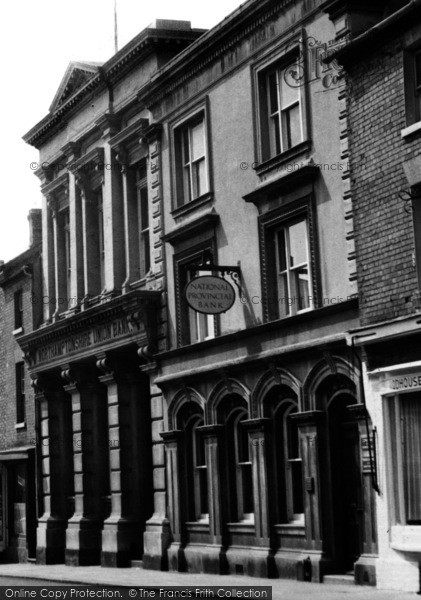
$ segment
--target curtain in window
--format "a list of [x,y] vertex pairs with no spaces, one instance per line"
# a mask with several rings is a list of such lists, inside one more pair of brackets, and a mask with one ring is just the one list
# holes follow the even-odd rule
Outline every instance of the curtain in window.
[[403,468],[406,511],[406,519],[408,523],[416,523],[421,524],[421,397],[416,394],[403,397],[401,407],[403,454]]

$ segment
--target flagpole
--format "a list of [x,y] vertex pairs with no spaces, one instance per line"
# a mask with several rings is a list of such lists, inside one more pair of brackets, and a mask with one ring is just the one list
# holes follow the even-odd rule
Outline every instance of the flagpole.
[[119,52],[118,51],[118,34],[117,15],[117,0],[114,0],[114,37],[115,53]]

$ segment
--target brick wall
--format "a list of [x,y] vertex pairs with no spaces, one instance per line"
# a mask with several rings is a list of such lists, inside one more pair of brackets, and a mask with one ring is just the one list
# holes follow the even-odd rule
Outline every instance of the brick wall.
[[[4,283],[0,290],[0,412],[1,416],[0,439],[0,450],[18,446],[33,445],[35,434],[35,416],[34,393],[31,385],[31,381],[25,364],[26,428],[16,429],[16,375],[15,364],[23,360],[22,353],[13,335],[15,324],[14,293],[19,289],[23,291],[23,329],[25,334],[32,331],[34,327],[34,311],[37,316],[37,308],[34,309],[32,302],[32,290],[33,278],[22,273],[8,282]],[[39,268],[38,259],[34,264],[36,274]]]
[[402,166],[403,161],[419,151],[417,141],[406,141],[401,138],[401,130],[406,127],[404,88],[403,55],[397,39],[376,53],[366,57],[347,69],[349,80],[348,109],[349,113],[351,157],[358,282],[361,301],[361,320],[364,325],[414,313],[415,294],[418,290],[417,275],[413,264],[414,242],[411,206],[399,198],[399,193],[409,187]]

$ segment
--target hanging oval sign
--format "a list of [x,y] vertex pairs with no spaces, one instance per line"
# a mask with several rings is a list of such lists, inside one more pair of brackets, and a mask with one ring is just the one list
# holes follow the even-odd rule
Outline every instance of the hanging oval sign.
[[208,276],[199,276],[192,279],[186,286],[184,292],[188,305],[197,312],[205,314],[219,314],[225,312],[231,308],[235,301],[235,291],[232,285],[227,281],[220,277],[210,275]]

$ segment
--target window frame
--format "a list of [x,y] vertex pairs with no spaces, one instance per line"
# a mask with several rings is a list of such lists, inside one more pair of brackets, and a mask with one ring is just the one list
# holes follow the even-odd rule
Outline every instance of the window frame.
[[[261,281],[263,305],[263,316],[265,322],[281,319],[287,319],[310,312],[320,307],[321,287],[316,233],[317,229],[314,196],[308,195],[283,207],[279,207],[258,217],[259,228],[260,258],[261,268]],[[313,302],[310,307],[285,315],[281,315],[279,309],[279,298],[275,251],[275,233],[286,226],[290,226],[305,219],[307,227],[307,240],[309,283],[309,293]]]
[[387,395],[383,397],[384,407],[384,417],[385,435],[384,439],[387,469],[389,474],[393,473],[395,477],[388,477],[388,491],[391,504],[390,516],[392,525],[398,525],[406,527],[421,527],[421,518],[415,522],[409,522],[406,507],[407,500],[405,492],[403,452],[402,411],[401,407],[402,397],[409,396],[418,396],[420,404],[421,402],[421,393],[419,390],[411,392],[406,391],[400,394]]
[[26,404],[25,381],[25,365],[23,361],[15,363],[15,375],[16,417],[16,424],[24,424],[26,421]]
[[213,236],[209,240],[184,251],[174,254],[174,287],[177,322],[177,346],[179,347],[207,341],[218,337],[219,333],[219,316],[196,313],[200,317],[195,317],[203,320],[209,317],[213,320],[213,335],[206,339],[191,341],[191,315],[189,311],[194,311],[188,305],[187,301],[184,296],[184,289],[188,281],[188,276],[187,265],[196,263],[201,265],[206,255],[212,256],[215,263],[216,255],[216,246]]
[[[147,159],[143,158],[132,166],[136,169],[135,177],[136,199],[136,205],[138,232],[139,258],[139,279],[143,280],[151,269],[150,233],[150,218],[149,201],[148,178],[148,170]],[[142,161],[145,162],[145,174],[142,178],[138,176],[138,171],[140,170]],[[146,204],[146,213],[145,218],[147,226],[144,226],[143,219],[142,208]],[[142,193],[146,194],[142,197]]]
[[23,289],[19,287],[14,293],[14,330],[22,329],[24,325],[23,304]]
[[[278,48],[262,58],[252,67],[253,73],[252,79],[254,90],[255,116],[256,164],[256,173],[262,172],[273,163],[282,163],[307,150],[310,144],[308,109],[307,72],[308,72],[306,54],[303,50],[301,40],[306,36],[302,30],[300,36],[296,36],[288,41],[280,50]],[[291,67],[297,60],[298,68],[302,70],[300,78],[305,82],[297,87],[298,91],[298,103],[300,111],[300,119],[301,141],[292,146],[282,148],[282,133],[280,134],[281,140],[281,147],[279,152],[272,153],[270,148],[269,135],[270,130],[269,123],[270,117],[269,113],[270,93],[268,93],[268,80],[271,74],[276,73],[278,81],[280,72]],[[278,106],[280,113],[282,109],[279,101],[280,97],[278,93]],[[278,123],[282,131],[282,122]],[[284,111],[292,106],[284,107]]]
[[[209,100],[207,96],[205,99],[200,101],[196,106],[192,107],[171,124],[169,129],[170,137],[171,165],[172,174],[173,200],[172,210],[177,214],[202,203],[209,199],[212,195],[213,182],[212,178],[211,134]],[[180,138],[186,127],[190,129],[196,123],[203,121],[204,131],[204,154],[205,168],[206,188],[201,194],[186,201],[185,199],[184,178],[180,174],[180,165],[182,170],[185,165],[180,163],[181,152],[180,149]]]
[[421,46],[418,45],[412,48],[408,48],[404,53],[404,77],[405,99],[406,126],[416,125],[414,124],[421,122],[421,71],[419,84],[417,87],[417,71],[416,73],[417,57],[420,61],[420,69],[421,67]]

